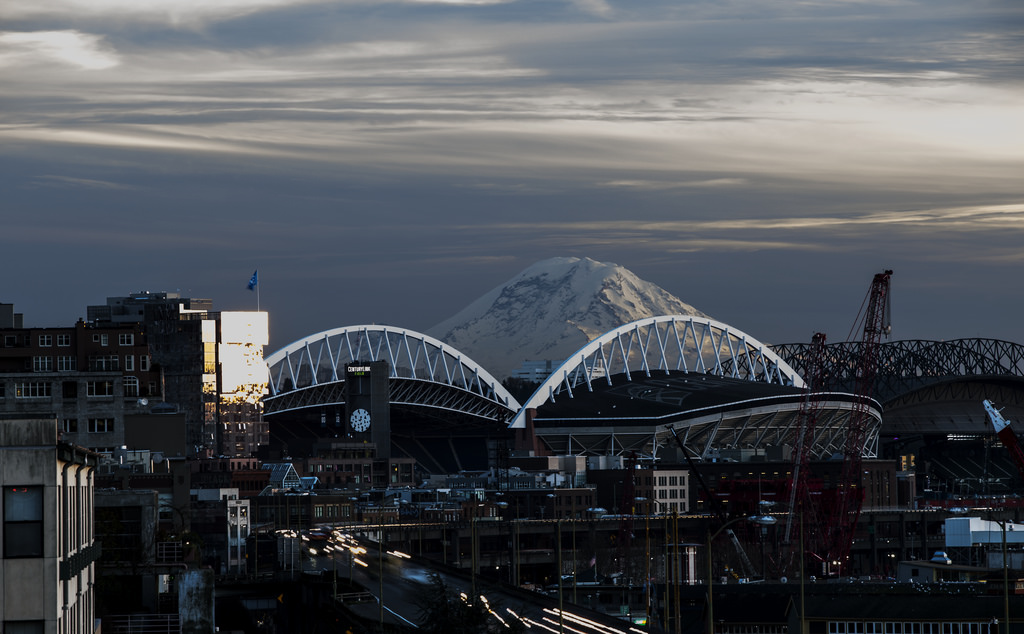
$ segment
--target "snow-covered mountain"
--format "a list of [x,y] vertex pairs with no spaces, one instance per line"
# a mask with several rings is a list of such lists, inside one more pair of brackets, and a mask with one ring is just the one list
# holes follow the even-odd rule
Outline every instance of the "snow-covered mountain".
[[526,360],[552,360],[560,362],[591,340],[621,325],[647,317],[671,314],[707,316],[656,285],[642,280],[630,271],[616,264],[598,262],[589,258],[559,257],[537,262],[504,284],[490,291],[454,316],[430,329],[427,334],[453,346],[474,360],[500,380],[508,376]]

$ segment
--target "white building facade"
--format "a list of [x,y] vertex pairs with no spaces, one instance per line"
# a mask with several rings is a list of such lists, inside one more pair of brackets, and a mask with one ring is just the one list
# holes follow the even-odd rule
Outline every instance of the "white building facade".
[[59,442],[57,418],[23,419],[0,419],[0,484],[3,494],[0,509],[0,610],[3,634],[84,634],[98,630],[94,609],[95,562],[99,555],[93,532],[94,518],[93,495],[97,455],[79,447]]

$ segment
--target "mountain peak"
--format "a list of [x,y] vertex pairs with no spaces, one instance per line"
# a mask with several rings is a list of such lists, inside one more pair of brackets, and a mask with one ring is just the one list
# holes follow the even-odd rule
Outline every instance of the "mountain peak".
[[430,329],[427,334],[445,342],[466,354],[496,377],[507,377],[526,360],[551,360],[560,362],[591,340],[617,327],[642,318],[670,314],[705,315],[654,284],[642,280],[629,270],[616,264],[599,262],[590,258],[556,257],[535,263],[508,281],[485,294],[454,316]]

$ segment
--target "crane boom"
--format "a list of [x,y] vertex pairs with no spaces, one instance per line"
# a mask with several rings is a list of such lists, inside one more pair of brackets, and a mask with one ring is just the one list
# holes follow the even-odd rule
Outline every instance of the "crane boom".
[[1002,444],[1007,448],[1015,464],[1022,479],[1024,479],[1024,450],[1021,446],[1020,441],[1014,433],[1009,423],[991,401],[984,399],[983,404],[997,436]]
[[835,491],[836,495],[829,524],[830,534],[828,553],[830,561],[836,561],[843,565],[848,557],[857,520],[862,506],[863,496],[861,469],[870,413],[870,398],[873,393],[878,364],[878,358],[881,338],[888,335],[891,329],[889,322],[889,293],[892,270],[887,270],[874,276],[868,296],[863,328],[862,353],[858,364],[856,376],[856,400],[850,414],[844,452],[843,470]]

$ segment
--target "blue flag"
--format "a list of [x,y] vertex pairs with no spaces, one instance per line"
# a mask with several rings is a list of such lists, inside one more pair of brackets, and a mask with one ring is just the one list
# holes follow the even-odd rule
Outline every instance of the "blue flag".
[[258,268],[253,274],[247,285],[248,290],[254,290],[258,283]]

